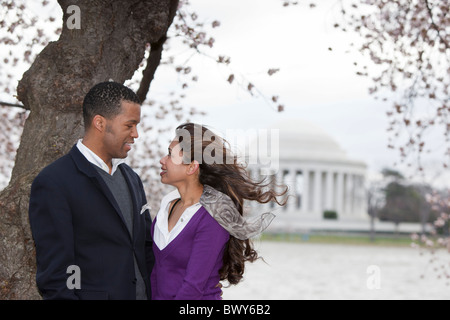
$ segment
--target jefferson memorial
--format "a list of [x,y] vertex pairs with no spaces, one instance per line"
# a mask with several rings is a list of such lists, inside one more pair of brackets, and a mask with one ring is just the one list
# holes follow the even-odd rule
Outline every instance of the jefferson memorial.
[[[253,143],[261,145],[261,141],[265,140],[269,147],[271,161],[249,162],[248,169],[252,177],[260,180],[266,175],[274,175],[277,184],[283,184],[289,186],[288,204],[281,208],[272,203],[258,206],[258,212],[261,209],[274,212],[276,217],[267,231],[280,232],[299,232],[313,230],[343,230],[360,229],[362,224],[366,230],[369,225],[369,216],[367,212],[366,179],[367,166],[364,162],[349,158],[344,151],[334,139],[321,128],[309,122],[298,119],[293,119],[279,122],[267,130],[269,137],[258,134],[258,140]],[[324,211],[334,211],[335,219],[324,216]],[[268,169],[267,162],[272,162]]]

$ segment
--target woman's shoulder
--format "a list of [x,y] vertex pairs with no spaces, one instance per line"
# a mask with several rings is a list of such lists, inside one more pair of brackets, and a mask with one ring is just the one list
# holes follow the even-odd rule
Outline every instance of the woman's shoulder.
[[202,205],[197,213],[199,217],[199,225],[206,227],[210,229],[212,233],[219,233],[225,236],[229,236],[229,232],[220,225],[219,223],[207,209],[203,206]]

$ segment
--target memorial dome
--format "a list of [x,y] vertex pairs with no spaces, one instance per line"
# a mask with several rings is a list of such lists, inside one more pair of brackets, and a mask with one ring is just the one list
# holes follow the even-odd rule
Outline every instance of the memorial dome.
[[340,161],[347,160],[346,153],[335,140],[324,130],[318,126],[305,120],[295,119],[290,119],[279,122],[273,125],[270,129],[279,129],[279,145],[280,159],[289,160],[305,160],[328,161]]

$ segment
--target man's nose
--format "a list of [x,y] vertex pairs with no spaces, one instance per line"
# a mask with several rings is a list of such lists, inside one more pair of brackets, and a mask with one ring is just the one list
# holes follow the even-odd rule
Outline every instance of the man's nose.
[[137,139],[139,136],[138,131],[136,126],[134,126],[132,131],[131,136],[132,137],[135,139]]

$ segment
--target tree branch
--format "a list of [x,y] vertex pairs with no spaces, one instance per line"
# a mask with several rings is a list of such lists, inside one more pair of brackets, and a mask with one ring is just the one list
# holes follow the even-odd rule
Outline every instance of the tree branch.
[[172,23],[176,13],[179,4],[179,0],[171,0],[169,10],[169,16],[167,28],[165,35],[156,42],[151,44],[151,49],[150,54],[147,60],[147,65],[143,73],[143,77],[140,84],[137,94],[142,104],[145,100],[155,73],[160,63],[164,44],[167,39],[167,32]]
[[1,101],[0,100],[0,105],[2,106],[13,107],[17,107],[22,108],[26,110],[28,110],[30,109],[24,106],[25,105],[18,104],[14,104]]
[[143,75],[137,94],[142,104],[145,100],[150,87],[151,82],[154,78],[154,75],[160,63],[163,49],[163,45],[167,38],[165,36],[157,42],[151,45],[151,49],[150,54],[147,60],[147,65],[144,71],[143,70]]
[[434,30],[436,31],[439,38],[445,46],[446,49],[450,49],[450,45],[449,44],[440,33],[440,29],[439,28],[434,21],[432,12],[428,0],[425,0],[425,4],[431,20],[431,24]]

